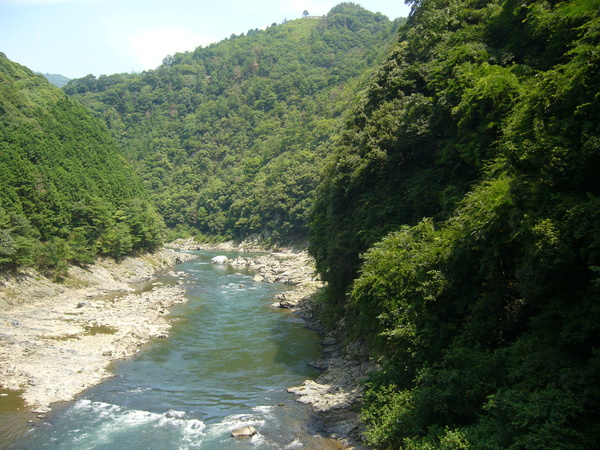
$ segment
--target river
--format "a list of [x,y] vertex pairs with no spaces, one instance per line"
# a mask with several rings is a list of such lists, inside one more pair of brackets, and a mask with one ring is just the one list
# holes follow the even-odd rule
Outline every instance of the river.
[[[251,271],[244,268],[210,264],[211,252],[200,252],[199,259],[176,266],[173,270],[187,273],[184,284],[189,301],[171,308],[173,326],[167,339],[155,339],[132,358],[116,362],[112,369],[114,377],[80,395],[75,401],[53,406],[53,412],[10,443],[5,441],[0,447],[20,449],[177,449],[312,448],[316,449],[339,448],[334,441],[318,437],[319,425],[310,408],[295,401],[295,397],[286,391],[287,387],[301,384],[303,380],[316,378],[318,372],[306,365],[308,361],[319,358],[321,350],[316,333],[308,329],[300,318],[288,311],[272,307],[273,296],[287,286],[255,282]],[[232,429],[251,424],[259,433],[251,438],[232,439]],[[158,279],[165,284],[176,283],[179,279],[165,274]]]

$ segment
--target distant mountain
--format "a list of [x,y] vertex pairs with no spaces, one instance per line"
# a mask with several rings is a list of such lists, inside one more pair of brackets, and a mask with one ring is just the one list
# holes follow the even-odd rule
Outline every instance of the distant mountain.
[[0,270],[31,264],[57,277],[62,274],[67,262],[82,263],[92,262],[95,255],[102,254],[118,257],[134,250],[152,249],[161,245],[162,222],[148,202],[148,196],[140,180],[119,152],[119,148],[103,123],[92,116],[89,110],[43,78],[24,67],[7,59],[4,54],[0,53]]
[[53,74],[45,73],[43,74],[42,74],[50,83],[60,88],[61,88],[67,84],[70,80],[70,79],[62,75],[58,74]]
[[64,90],[87,105],[105,120],[142,176],[168,226],[205,235],[240,238],[253,234],[269,235],[274,239],[306,236],[308,213],[328,152],[327,143],[340,127],[358,97],[357,92],[366,85],[370,71],[380,63],[396,40],[400,21],[390,21],[385,15],[370,12],[351,2],[335,6],[326,16],[309,20],[300,19],[272,26],[265,30],[251,30],[207,47],[167,57],[158,69],[138,74],[121,74],[72,80]]

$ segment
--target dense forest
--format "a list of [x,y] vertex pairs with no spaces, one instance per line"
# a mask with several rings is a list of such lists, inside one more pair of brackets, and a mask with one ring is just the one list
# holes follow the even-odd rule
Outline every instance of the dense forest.
[[167,57],[159,68],[139,74],[123,74],[77,79],[66,86],[65,91],[95,111],[106,123],[120,142],[125,154],[136,166],[167,225],[178,232],[241,239],[249,235],[259,235],[273,241],[306,238],[309,212],[316,186],[320,181],[330,138],[343,126],[343,117],[353,104],[370,71],[380,64],[397,38],[398,21],[393,22],[380,13],[372,13],[354,4],[346,3],[333,8],[326,16],[305,18],[273,25],[264,30],[254,30],[196,50]]
[[163,222],[156,212],[141,181],[120,153],[118,146],[102,122],[94,117],[85,107],[70,98],[57,87],[50,85],[46,79],[0,55],[0,269],[9,269],[24,265],[37,267],[57,278],[63,276],[68,263],[86,264],[92,262],[95,255],[101,254],[119,257],[133,250],[152,250],[162,245]]
[[361,414],[366,426],[365,443],[372,448],[480,448],[484,449],[595,448],[600,440],[600,11],[600,0],[413,0],[409,20],[393,21],[348,2],[338,5],[323,17],[309,17],[238,35],[195,51],[170,55],[156,71],[74,79],[61,91],[25,68],[0,56],[0,268],[32,263],[55,271],[66,261],[87,263],[98,253],[116,256],[161,245],[162,219],[174,234],[241,239],[255,234],[274,242],[309,237],[309,249],[327,286],[319,299],[323,320],[347,340],[366,339],[370,357],[381,368],[366,381]]
[[379,448],[595,448],[600,441],[600,56],[600,0],[565,1],[543,0],[415,0],[409,22],[401,28],[399,41],[374,78],[334,146],[335,155],[329,165],[314,208],[310,246],[329,289],[323,299],[325,314],[333,324],[341,318],[348,338],[367,337],[373,357],[382,369],[368,380],[363,411],[369,445]]

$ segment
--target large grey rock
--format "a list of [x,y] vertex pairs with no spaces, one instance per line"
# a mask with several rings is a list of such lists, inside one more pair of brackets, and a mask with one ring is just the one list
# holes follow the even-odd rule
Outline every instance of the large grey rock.
[[254,427],[250,426],[246,426],[238,428],[237,428],[232,431],[231,436],[236,438],[241,437],[250,437],[256,434],[258,432],[257,431]]
[[210,261],[213,264],[227,264],[228,260],[228,258],[227,257],[223,255],[219,255],[212,258]]

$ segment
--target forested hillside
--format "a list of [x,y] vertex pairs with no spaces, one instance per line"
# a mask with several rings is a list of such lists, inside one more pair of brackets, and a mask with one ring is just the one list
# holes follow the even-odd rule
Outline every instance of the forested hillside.
[[600,59],[600,1],[414,0],[412,16],[400,32],[399,43],[383,64],[335,146],[335,155],[319,193],[311,227],[311,249],[329,289],[323,301],[330,322],[342,318],[348,338],[366,337],[382,370],[368,381],[363,411],[369,444],[376,448],[595,448],[600,440]]
[[334,7],[326,17],[301,19],[245,33],[206,47],[168,57],[158,69],[142,73],[81,78],[66,85],[65,91],[89,107],[104,119],[121,144],[126,156],[135,164],[168,226],[182,231],[213,236],[242,238],[250,234],[260,234],[275,241],[306,236],[308,216],[315,188],[319,183],[329,140],[343,125],[343,117],[354,103],[357,92],[367,79],[371,69],[379,65],[397,38],[398,21],[393,22],[383,15],[371,13],[351,2]]
[[115,142],[102,122],[92,116],[88,110],[45,79],[26,68],[10,61],[0,52],[0,268],[4,269],[24,265],[33,265],[60,277],[68,262],[79,263],[92,263],[94,255],[103,254],[118,257],[132,250],[153,249],[161,245],[163,223],[149,202],[147,193],[141,181],[121,155]]

